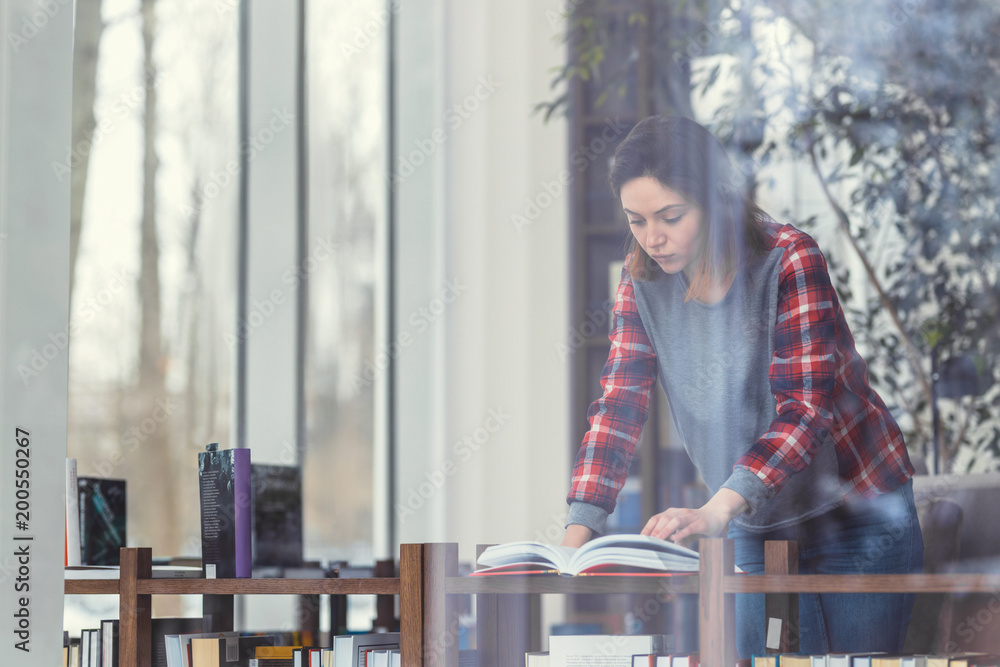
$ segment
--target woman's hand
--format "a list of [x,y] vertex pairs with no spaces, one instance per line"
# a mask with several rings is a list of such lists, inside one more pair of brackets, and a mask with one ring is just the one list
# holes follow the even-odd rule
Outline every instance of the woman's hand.
[[577,548],[589,541],[593,535],[593,531],[589,528],[582,525],[572,524],[567,527],[566,532],[561,545]]
[[682,508],[670,508],[650,518],[640,533],[679,543],[691,541],[699,537],[719,535],[725,530],[732,519],[747,510],[749,506],[744,498],[732,490],[723,488],[702,507],[698,509]]

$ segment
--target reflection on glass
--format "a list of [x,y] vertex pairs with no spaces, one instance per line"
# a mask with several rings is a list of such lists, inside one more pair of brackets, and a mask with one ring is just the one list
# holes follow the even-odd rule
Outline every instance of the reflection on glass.
[[[151,547],[155,556],[199,555],[200,541],[196,453],[209,441],[228,443],[232,351],[225,335],[234,319],[234,241],[238,181],[226,166],[237,159],[237,10],[193,0],[146,1],[105,0],[101,3],[78,3],[73,145],[67,152],[80,231],[72,288],[69,345],[69,456],[77,458],[79,473],[128,480],[128,544]],[[156,612],[179,613],[181,598],[159,597]],[[67,629],[78,630],[68,598]]]

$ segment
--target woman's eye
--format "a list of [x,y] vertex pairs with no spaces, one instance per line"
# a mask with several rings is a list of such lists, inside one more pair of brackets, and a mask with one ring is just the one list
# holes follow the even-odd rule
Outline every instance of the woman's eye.
[[637,226],[642,224],[645,221],[641,220],[628,220],[629,224]]
[[683,215],[671,218],[664,218],[664,222],[668,224],[674,224],[678,222],[682,219]]

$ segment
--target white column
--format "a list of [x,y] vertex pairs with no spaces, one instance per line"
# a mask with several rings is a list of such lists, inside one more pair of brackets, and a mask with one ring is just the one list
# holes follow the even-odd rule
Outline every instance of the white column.
[[[501,4],[424,0],[402,3],[396,46],[397,80],[394,116],[398,139],[393,167],[396,176],[397,338],[412,335],[398,356],[395,417],[397,470],[396,513],[399,541],[458,540],[463,560],[472,558],[474,543],[529,539],[559,532],[569,478],[568,396],[570,359],[558,356],[557,343],[569,344],[568,191],[562,180],[568,166],[567,129],[561,118],[545,123],[532,108],[550,97],[551,68],[563,62],[566,52],[557,38],[562,26],[562,2],[517,0]],[[511,216],[523,212],[529,201],[542,209],[526,228],[517,226]]]
[[445,345],[447,322],[452,305],[447,281],[462,280],[449,268],[446,250],[446,163],[444,155],[445,111],[445,32],[443,0],[415,0],[400,3],[396,35],[396,72],[395,107],[392,112],[396,139],[396,154],[389,163],[396,188],[395,202],[394,243],[396,249],[394,318],[395,328],[390,345],[396,344],[395,365],[395,408],[396,504],[413,510],[396,514],[397,538],[400,542],[444,540],[447,494],[424,475],[431,462],[442,459],[445,446],[444,378],[448,355]]
[[298,3],[285,0],[248,0],[248,136],[246,145],[248,186],[248,290],[246,318],[239,324],[247,346],[246,371],[246,446],[251,448],[254,462],[296,464],[300,458],[296,448],[296,301],[301,284],[297,279],[297,196],[298,158],[296,138],[298,115],[296,92]]
[[12,0],[0,4],[0,124],[0,415],[0,609],[4,630],[0,644],[0,664],[12,667],[59,664],[62,643],[67,377],[70,180],[60,179],[51,166],[63,162],[71,144],[73,3]]

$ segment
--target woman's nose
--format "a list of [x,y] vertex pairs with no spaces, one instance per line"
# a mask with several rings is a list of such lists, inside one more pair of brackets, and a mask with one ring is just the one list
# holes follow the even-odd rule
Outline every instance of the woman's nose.
[[650,245],[661,246],[667,242],[667,231],[665,227],[658,225],[652,225],[650,229],[649,240]]

